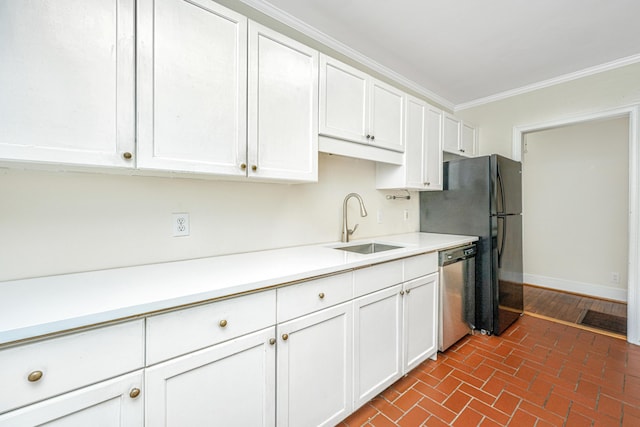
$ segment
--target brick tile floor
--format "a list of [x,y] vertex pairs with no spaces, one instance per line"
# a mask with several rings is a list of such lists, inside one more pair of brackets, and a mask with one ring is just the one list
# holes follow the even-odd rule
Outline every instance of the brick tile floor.
[[444,353],[438,355],[438,361],[427,360],[341,423],[340,427],[369,426],[437,426],[484,427],[501,426],[534,427],[562,426],[567,427],[598,426],[635,427],[640,426],[640,347],[631,345],[622,340],[558,323],[525,315],[500,337],[477,335],[466,337]]

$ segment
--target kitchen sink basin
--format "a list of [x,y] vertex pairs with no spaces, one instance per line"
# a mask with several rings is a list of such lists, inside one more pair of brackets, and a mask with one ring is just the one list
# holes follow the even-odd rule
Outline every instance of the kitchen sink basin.
[[372,242],[374,243],[369,243],[349,246],[335,247],[335,249],[362,254],[371,254],[391,250],[402,248],[402,246],[398,246]]

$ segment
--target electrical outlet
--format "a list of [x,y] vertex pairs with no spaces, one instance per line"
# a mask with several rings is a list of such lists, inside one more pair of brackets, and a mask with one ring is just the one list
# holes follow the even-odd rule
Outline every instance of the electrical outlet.
[[406,208],[403,212],[403,217],[404,221],[408,221],[409,219],[409,210],[406,210]]
[[189,213],[172,213],[172,222],[173,236],[176,237],[185,236],[189,236],[190,232]]
[[383,222],[383,211],[379,209],[378,211],[377,209],[377,222],[378,224],[382,224]]
[[620,282],[620,276],[619,272],[612,272],[611,275],[611,282],[614,284],[619,284]]

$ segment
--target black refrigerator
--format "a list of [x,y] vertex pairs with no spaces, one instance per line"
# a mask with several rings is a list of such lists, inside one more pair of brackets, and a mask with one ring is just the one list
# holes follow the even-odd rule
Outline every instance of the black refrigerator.
[[495,154],[488,156],[451,160],[443,163],[443,192],[420,192],[420,230],[426,232],[471,235],[479,236],[476,264],[475,307],[475,329],[498,336],[523,313],[522,232],[522,202],[521,163]]

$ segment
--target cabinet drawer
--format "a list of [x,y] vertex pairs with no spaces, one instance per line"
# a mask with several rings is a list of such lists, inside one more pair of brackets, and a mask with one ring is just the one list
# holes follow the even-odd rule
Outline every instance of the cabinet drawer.
[[[144,331],[143,320],[139,320],[87,331],[8,348],[0,351],[0,413],[113,377],[142,367],[144,362]],[[41,373],[39,380],[37,373]]]
[[433,273],[438,271],[438,252],[433,252],[404,259],[404,281],[408,281],[425,275]]
[[376,265],[358,270],[354,272],[354,289],[355,297],[357,297],[386,288],[387,287],[403,282],[403,261],[399,260]]
[[229,299],[195,307],[172,312],[147,318],[146,334],[147,344],[146,363],[150,365],[249,333],[275,324],[275,290],[271,290]]
[[277,289],[277,321],[282,322],[334,305],[347,301],[353,298],[353,273],[350,272],[310,281],[299,284]]

